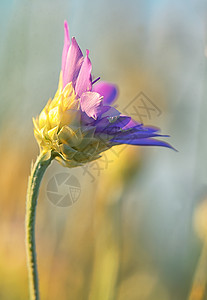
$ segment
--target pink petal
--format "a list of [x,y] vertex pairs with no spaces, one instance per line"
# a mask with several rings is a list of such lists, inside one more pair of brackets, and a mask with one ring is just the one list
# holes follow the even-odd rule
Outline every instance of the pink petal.
[[88,56],[90,51],[86,50],[86,57],[85,57],[79,73],[76,84],[75,89],[77,95],[81,96],[83,92],[90,91],[92,86],[91,79],[91,73],[92,67],[91,62]]
[[71,44],[68,50],[65,67],[63,74],[63,89],[67,83],[72,82],[74,87],[82,64],[83,62],[83,55],[74,37],[73,36],[71,43]]
[[128,129],[136,127],[136,128],[140,126],[142,126],[142,124],[137,122],[138,121],[136,121],[132,119],[131,119],[129,123],[127,125],[123,127],[124,130],[128,130]]
[[64,24],[64,45],[62,55],[62,72],[64,72],[66,61],[68,50],[70,45],[70,41],[69,30],[67,21],[65,21]]
[[103,102],[104,105],[111,105],[115,100],[118,94],[118,91],[115,85],[112,84],[107,82],[101,81],[94,85],[93,90],[94,92],[98,92],[100,95],[104,97]]
[[100,113],[102,105],[102,100],[100,94],[99,94],[95,92],[86,92],[81,95],[80,102],[81,110],[86,113],[89,117],[92,117],[96,119]]

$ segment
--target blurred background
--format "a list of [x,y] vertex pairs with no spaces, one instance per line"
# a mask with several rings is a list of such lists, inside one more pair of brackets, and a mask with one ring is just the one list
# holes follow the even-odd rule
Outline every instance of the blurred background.
[[[203,0],[156,0],[113,0],[86,1],[82,0],[30,0],[1,0],[0,5],[0,213],[0,299],[7,300],[28,299],[28,285],[24,239],[25,198],[31,162],[35,160],[39,150],[33,135],[32,117],[38,115],[48,100],[56,92],[61,63],[61,56],[63,44],[63,21],[68,19],[71,35],[76,37],[83,52],[90,50],[94,76],[117,84],[119,88],[118,108],[147,125],[154,125],[162,128],[162,133],[171,135],[168,140],[179,152],[163,148],[123,146],[110,150],[98,161],[83,168],[65,169],[55,162],[49,167],[43,180],[37,209],[36,235],[41,299],[104,300],[182,300],[186,299],[195,300],[207,299],[206,285],[207,279],[207,161],[205,155],[207,151],[206,126],[207,102],[207,3]],[[48,196],[48,184],[54,176],[62,173],[76,177],[75,187],[79,196],[71,197],[73,204],[56,205]],[[61,183],[58,188],[64,188]]]

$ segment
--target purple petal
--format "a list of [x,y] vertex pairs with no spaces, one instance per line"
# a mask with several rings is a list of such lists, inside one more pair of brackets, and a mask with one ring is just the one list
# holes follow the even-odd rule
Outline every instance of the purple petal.
[[166,137],[166,135],[161,135],[157,133],[155,133],[159,130],[154,128],[141,126],[137,127],[135,127],[127,131],[123,131],[117,132],[116,136],[112,139],[115,140],[122,140],[120,141],[126,140],[124,141],[131,140],[135,140],[139,139],[155,137],[159,136],[163,136]]
[[99,94],[95,92],[86,92],[81,95],[80,102],[81,110],[87,114],[90,117],[97,119],[97,118],[100,113],[102,105],[102,100],[100,94]]
[[72,82],[74,87],[82,64],[83,62],[83,55],[74,37],[73,36],[67,55],[65,67],[63,74],[63,88],[65,87],[67,83]]
[[120,115],[120,112],[116,109],[114,107],[108,106],[103,106],[102,113],[101,117],[116,117]]
[[138,122],[134,121],[136,120],[131,119],[129,123],[125,126],[122,128],[125,130],[132,129],[130,128],[135,128],[136,127],[137,128],[141,126],[142,126],[142,124]]
[[70,41],[69,30],[67,21],[65,21],[64,24],[64,45],[62,55],[62,72],[64,73],[65,66],[67,57],[68,50],[70,45]]
[[124,138],[124,135],[127,139],[129,135],[132,136],[132,135],[137,137],[145,137],[158,136],[157,132],[161,130],[159,128],[151,127],[146,127],[141,124],[134,127],[130,128],[126,130],[124,129],[128,126],[122,128],[123,131],[120,133]]
[[133,139],[129,140],[123,139],[124,140],[118,139],[120,140],[114,139],[110,140],[110,141],[113,145],[126,144],[134,145],[147,146],[161,146],[170,148],[174,150],[175,150],[171,145],[163,141],[158,140],[150,138],[141,138],[143,139],[136,138],[138,139]]
[[85,57],[79,73],[76,84],[75,89],[77,95],[79,96],[83,95],[81,94],[87,91],[90,91],[92,86],[91,79],[91,73],[92,67],[91,62],[88,56],[90,51],[86,50],[86,57]]
[[115,85],[112,84],[107,82],[101,81],[94,85],[93,90],[94,92],[98,92],[100,95],[104,97],[103,102],[104,105],[111,105],[115,100],[118,94],[118,91]]
[[82,126],[94,126],[94,118],[90,117],[84,112],[82,110],[81,117],[81,122]]
[[116,121],[112,122],[111,123],[110,118],[106,117],[98,121],[94,122],[94,126],[96,126],[96,132],[97,134],[102,132],[103,133],[111,135],[113,135],[120,132],[125,125],[129,122],[131,118],[126,116],[119,116]]
[[[103,118],[107,115],[106,111],[107,112],[112,108],[109,106],[104,106],[104,104],[101,108],[101,109],[100,113],[99,118]],[[103,100],[102,98],[102,102],[103,104]]]
[[126,116],[122,115],[120,115],[114,123],[113,121],[112,125],[115,127],[118,127],[122,129],[123,128],[125,128],[127,124],[131,121],[131,117]]
[[110,122],[107,127],[103,128],[103,132],[108,134],[111,135],[122,133],[122,128],[128,124],[131,118],[126,116],[119,116],[117,120],[113,122]]
[[[100,105],[100,106],[97,112],[97,118],[95,120],[92,118],[88,118],[90,117],[83,113],[82,116],[82,120],[84,124],[89,124],[93,123],[94,126],[97,126],[98,122],[103,119],[105,120],[106,118],[107,122],[106,121],[107,125],[110,124],[109,118],[110,119],[112,117],[116,117],[120,115],[120,112],[114,108],[110,106],[108,106]],[[101,97],[100,94],[99,97]]]
[[99,122],[105,119],[108,121],[106,123],[108,126],[109,122],[109,118],[107,117],[102,117],[104,113],[108,110],[108,107],[106,106],[101,105],[99,108],[97,118],[95,119],[91,117],[90,117],[84,112],[82,112],[82,123],[86,125],[90,124],[91,125],[96,127]]
[[96,133],[104,132],[103,131],[103,129],[107,127],[108,125],[109,127],[110,122],[108,117],[106,117],[99,120],[100,121],[95,121],[94,124],[96,127]]

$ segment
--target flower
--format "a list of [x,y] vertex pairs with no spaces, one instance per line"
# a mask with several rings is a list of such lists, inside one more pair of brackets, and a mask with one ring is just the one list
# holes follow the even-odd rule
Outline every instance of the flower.
[[58,160],[64,165],[70,167],[75,167],[94,160],[100,157],[102,152],[116,145],[124,144],[141,145],[162,146],[172,148],[168,143],[152,138],[160,136],[157,128],[144,126],[140,123],[133,120],[129,116],[123,115],[111,105],[115,100],[117,96],[117,89],[115,85],[102,81],[95,84],[97,80],[93,81],[91,76],[92,66],[89,57],[88,49],[84,58],[74,36],[70,41],[68,25],[66,21],[64,25],[65,35],[62,57],[62,66],[60,74],[58,89],[52,101],[51,98],[45,107],[37,118],[33,120],[34,124],[34,133],[40,147],[40,150],[44,152],[53,152]]

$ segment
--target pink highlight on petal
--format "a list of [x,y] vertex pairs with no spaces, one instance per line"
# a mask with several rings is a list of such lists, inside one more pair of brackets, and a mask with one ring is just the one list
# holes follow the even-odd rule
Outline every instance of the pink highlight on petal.
[[98,92],[100,95],[104,97],[103,100],[103,104],[106,105],[110,105],[116,100],[118,93],[117,87],[113,84],[106,82],[102,81],[100,82],[99,82],[93,86],[93,90],[94,92]]
[[88,56],[89,56],[89,50],[86,50],[86,57],[85,57],[79,73],[76,83],[75,90],[77,95],[80,96],[85,92],[87,91],[91,91],[92,85],[91,79],[91,75],[92,65],[90,60]]
[[83,55],[77,43],[75,38],[73,36],[67,55],[65,67],[63,74],[63,88],[65,87],[67,83],[72,82],[74,87],[81,67],[83,62]]
[[122,128],[125,130],[127,130],[134,127],[142,126],[142,124],[132,119],[131,119],[129,123],[125,126]]
[[95,92],[86,92],[82,94],[80,100],[81,110],[86,113],[89,117],[93,117],[94,119],[98,119],[97,118],[100,113],[102,105],[102,100],[100,94],[99,94]]
[[70,46],[70,38],[68,24],[66,20],[64,23],[64,45],[62,55],[62,72],[64,72],[66,61],[68,50]]

